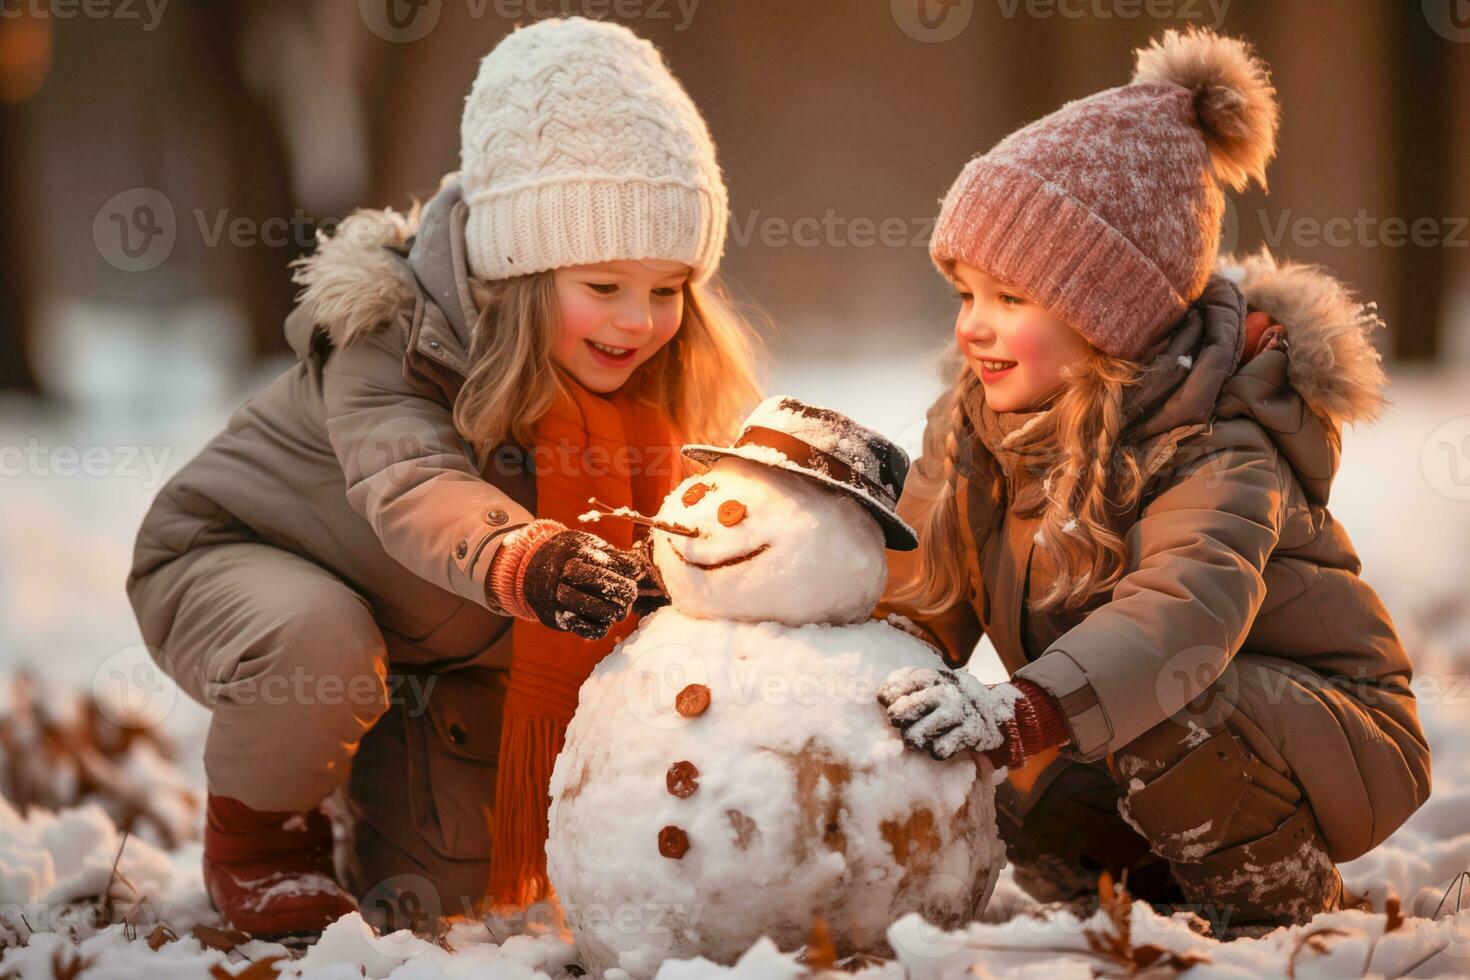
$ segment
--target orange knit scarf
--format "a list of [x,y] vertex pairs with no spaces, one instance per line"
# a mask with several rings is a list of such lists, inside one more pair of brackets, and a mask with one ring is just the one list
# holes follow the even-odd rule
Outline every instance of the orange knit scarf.
[[[549,895],[545,866],[550,778],[582,685],[598,662],[636,627],[636,617],[630,615],[599,642],[551,629],[536,621],[517,619],[512,628],[512,658],[501,737],[493,829],[489,894],[494,902],[525,906]],[[534,453],[538,517],[556,520],[572,528],[580,527],[576,516],[590,510],[590,496],[613,507],[625,506],[652,515],[679,480],[679,449],[665,414],[620,392],[605,398],[569,382],[570,395],[559,395],[551,410],[538,422]],[[624,550],[634,545],[635,528],[629,521],[611,520],[600,523],[594,533]]]

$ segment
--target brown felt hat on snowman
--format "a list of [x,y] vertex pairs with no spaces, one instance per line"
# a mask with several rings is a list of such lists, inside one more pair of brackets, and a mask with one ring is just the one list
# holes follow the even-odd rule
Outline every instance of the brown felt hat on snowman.
[[908,454],[888,439],[840,413],[776,395],[754,409],[732,446],[688,445],[682,452],[709,469],[684,481],[664,501],[651,536],[654,562],[675,608],[696,618],[762,622],[847,624],[867,619],[888,581],[884,549],[914,550],[918,537],[896,510],[909,465]]

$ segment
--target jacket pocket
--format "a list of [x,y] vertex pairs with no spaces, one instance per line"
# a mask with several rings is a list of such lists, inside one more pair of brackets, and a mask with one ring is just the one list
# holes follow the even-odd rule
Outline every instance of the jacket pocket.
[[409,799],[415,825],[435,850],[445,857],[461,859],[489,857],[500,735],[508,673],[505,669],[473,667],[437,674],[421,675],[433,680],[424,711],[405,714],[410,770]]

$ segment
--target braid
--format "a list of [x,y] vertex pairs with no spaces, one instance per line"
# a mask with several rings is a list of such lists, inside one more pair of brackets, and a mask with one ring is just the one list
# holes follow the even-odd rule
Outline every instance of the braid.
[[1093,595],[1114,586],[1127,566],[1126,543],[1116,526],[1117,514],[1130,510],[1142,489],[1141,473],[1132,454],[1120,443],[1124,426],[1123,405],[1125,390],[1140,377],[1137,364],[1098,354],[1069,374],[1068,385],[1054,407],[1052,431],[1060,456],[1047,478],[1047,502],[1037,534],[1038,542],[1058,559],[1059,574],[1049,590],[1035,605],[1041,611],[1060,605],[1071,610],[1081,606]]
[[[1058,577],[1033,607],[1037,610],[1080,608],[1095,594],[1112,588],[1127,569],[1127,545],[1117,526],[1120,515],[1130,513],[1142,493],[1143,479],[1135,458],[1123,442],[1125,393],[1142,375],[1140,364],[1096,353],[1066,374],[1066,385],[1043,422],[1027,434],[1032,440],[1049,442],[1057,449],[1057,460],[1044,477],[1045,498],[1035,539],[1057,560]],[[911,477],[917,492],[934,494],[933,502],[917,523],[920,544],[908,578],[891,582],[888,601],[919,616],[937,615],[968,598],[970,585],[965,560],[970,527],[961,527],[956,491],[962,454],[976,453],[966,478],[985,482],[996,501],[1005,490],[999,466],[965,434],[963,403],[976,380],[966,368],[951,384],[933,411],[925,432],[922,458]]]

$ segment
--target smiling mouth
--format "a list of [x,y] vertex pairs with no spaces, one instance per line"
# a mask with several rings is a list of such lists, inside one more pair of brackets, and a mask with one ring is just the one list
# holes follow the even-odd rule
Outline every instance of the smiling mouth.
[[753,550],[744,554],[712,563],[706,563],[696,562],[686,557],[670,544],[670,549],[682,562],[693,567],[708,571],[733,566],[746,562],[768,550],[770,545],[764,544]]
[[616,347],[595,342],[587,338],[586,343],[595,360],[607,366],[623,366],[633,362],[637,354],[639,348]]

